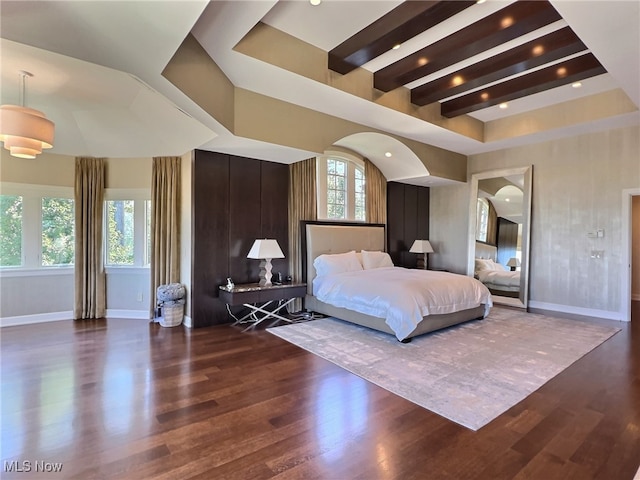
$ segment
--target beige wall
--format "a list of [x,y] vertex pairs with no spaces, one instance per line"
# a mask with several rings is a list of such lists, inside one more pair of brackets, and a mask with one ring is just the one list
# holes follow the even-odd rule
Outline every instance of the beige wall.
[[74,183],[74,176],[75,162],[74,157],[43,152],[34,159],[23,159],[11,156],[7,150],[2,147],[0,155],[0,181],[4,182],[73,187]]
[[[5,182],[40,185],[63,186],[73,187],[75,174],[75,156],[61,155],[43,152],[34,159],[22,159],[11,156],[6,149],[1,149],[0,164],[0,181]],[[120,158],[114,159],[106,158],[106,188],[150,188],[151,182],[151,158]]]
[[[622,277],[626,270],[621,261],[622,249],[622,215],[621,196],[622,190],[640,187],[640,127],[630,127],[610,131],[585,135],[478,155],[469,158],[468,174],[502,168],[533,165],[530,288],[531,307],[541,308],[619,318]],[[440,241],[445,242],[449,251],[445,259],[457,271],[466,263],[466,242],[459,240],[467,237],[469,186],[432,187],[430,232]],[[586,233],[599,228],[605,231],[604,238],[588,238]],[[595,249],[604,251],[604,258],[592,259],[590,253]],[[448,263],[437,266],[447,267]]]
[[640,301],[640,195],[632,197],[632,281],[631,291],[633,300]]

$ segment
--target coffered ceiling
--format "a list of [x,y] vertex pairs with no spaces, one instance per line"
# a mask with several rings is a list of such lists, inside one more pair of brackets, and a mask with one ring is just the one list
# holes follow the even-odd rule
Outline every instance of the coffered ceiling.
[[[4,1],[0,1],[2,49],[2,103],[17,103],[17,70],[29,70],[36,75],[28,85],[29,106],[43,110],[57,125],[55,153],[123,157],[181,153],[196,147],[289,162],[319,153],[238,136],[161,75],[163,70],[189,33],[193,35],[234,86],[350,121],[383,132],[467,155],[581,133],[638,124],[640,97],[640,3],[636,1],[495,1],[352,1],[326,0],[314,7],[307,1],[138,1],[128,2]],[[516,135],[505,132],[505,124],[522,122],[530,115],[541,117],[563,106],[585,112],[584,117]],[[320,52],[326,58],[319,77],[306,74],[295,60],[298,46]],[[242,47],[262,29],[271,29],[289,40],[279,45],[264,45],[269,54]],[[371,138],[356,145],[362,155],[384,162],[384,143]],[[459,125],[479,125],[480,134],[469,135]],[[269,60],[280,55],[290,57],[289,63]]]

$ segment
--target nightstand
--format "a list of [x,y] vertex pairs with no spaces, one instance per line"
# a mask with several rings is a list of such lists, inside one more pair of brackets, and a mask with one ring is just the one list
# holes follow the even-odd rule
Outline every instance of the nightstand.
[[[220,299],[226,303],[229,312],[229,307],[234,306],[242,305],[250,309],[250,312],[241,318],[237,318],[234,324],[245,323],[252,323],[246,330],[254,327],[264,321],[272,318],[292,323],[292,320],[283,316],[278,313],[295,299],[306,295],[306,283],[294,283],[266,286],[261,286],[257,283],[251,283],[249,284],[239,284],[230,289],[225,285],[219,287],[219,293]],[[265,309],[275,301],[279,302],[278,306],[272,311]],[[257,315],[259,313],[264,314],[260,319]]]

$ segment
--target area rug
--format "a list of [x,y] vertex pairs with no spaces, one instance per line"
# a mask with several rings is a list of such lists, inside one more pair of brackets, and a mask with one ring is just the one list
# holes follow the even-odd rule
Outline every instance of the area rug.
[[327,360],[375,384],[472,430],[477,430],[516,404],[580,358],[620,330],[581,321],[556,318],[495,307],[486,318],[417,337],[407,344],[400,343],[394,336],[331,318],[270,328],[269,332]]

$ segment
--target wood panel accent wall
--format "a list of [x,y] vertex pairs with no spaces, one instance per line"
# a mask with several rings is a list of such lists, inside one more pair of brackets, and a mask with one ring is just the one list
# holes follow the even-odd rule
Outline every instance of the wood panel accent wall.
[[[192,312],[193,328],[229,322],[225,305],[218,297],[218,286],[226,283],[226,278],[230,277],[238,284],[259,281],[259,261],[245,258],[256,238],[276,238],[287,258],[288,252],[288,189],[289,169],[287,165],[224,154],[196,150],[193,168],[192,203]],[[288,275],[288,262],[286,258],[273,260],[273,271]]]
[[429,239],[429,188],[404,184],[395,182],[387,182],[387,239],[388,251],[395,265],[414,269],[417,265],[418,255],[408,252],[415,239]]
[[509,260],[511,258],[516,256],[518,233],[518,224],[501,217],[498,218],[497,235],[497,262],[505,266]]

